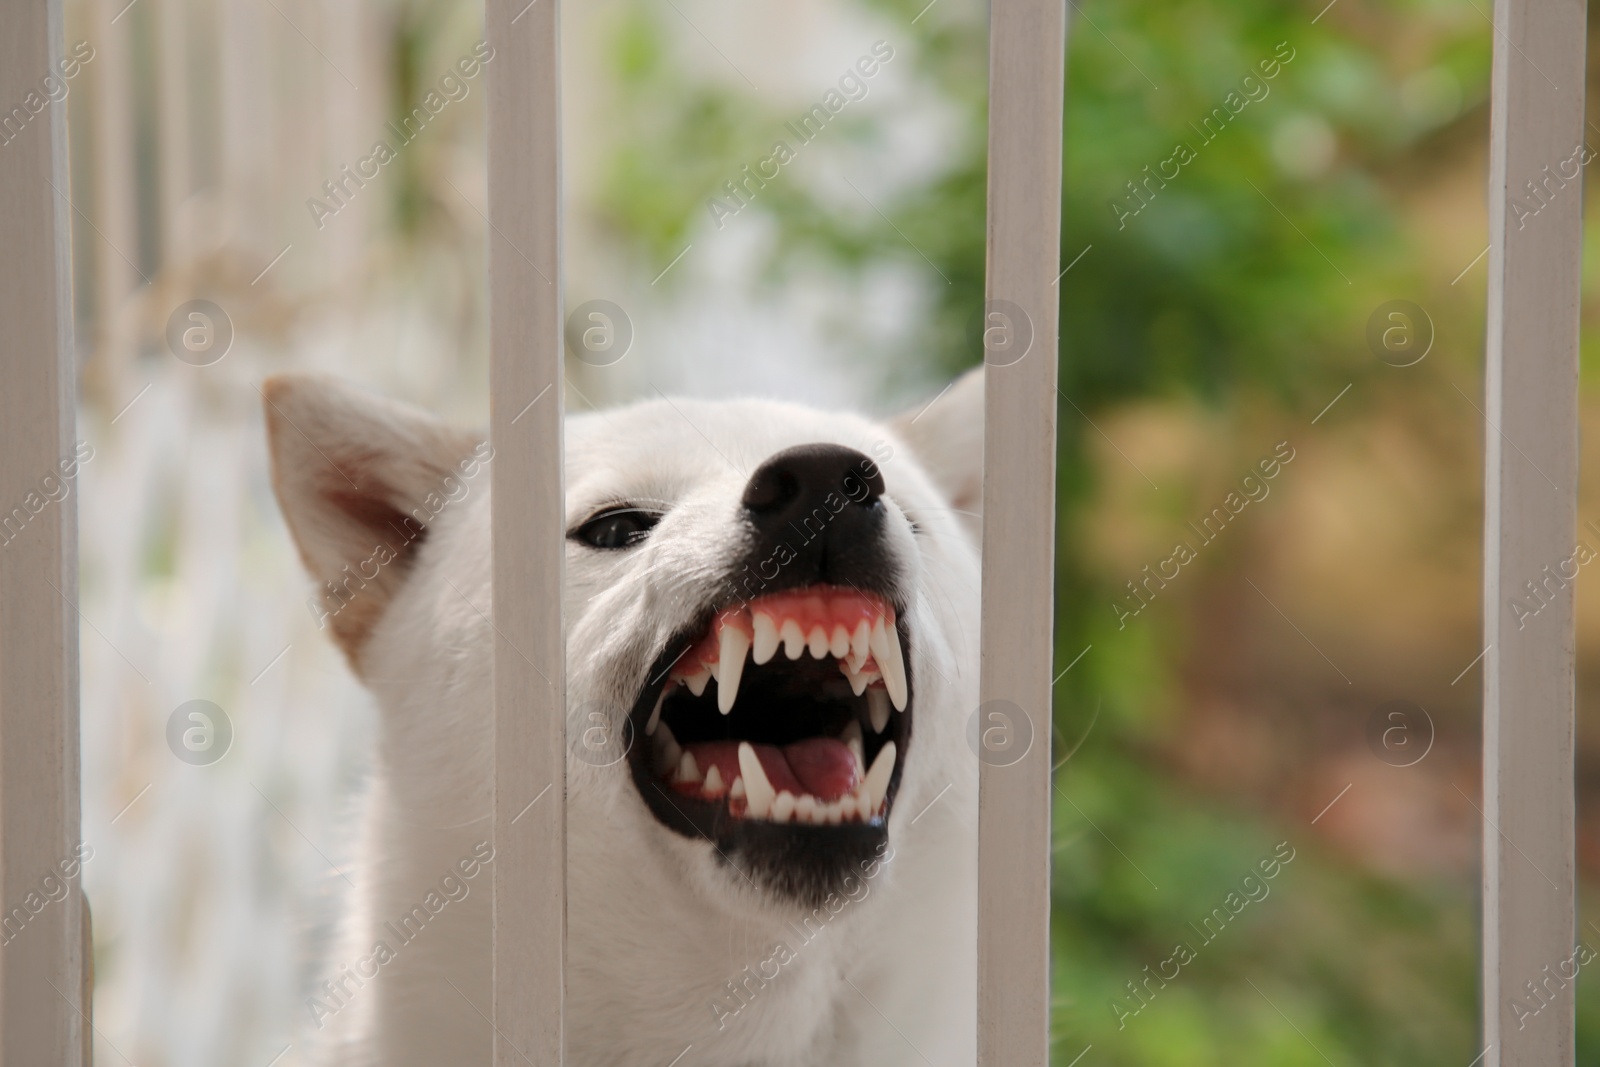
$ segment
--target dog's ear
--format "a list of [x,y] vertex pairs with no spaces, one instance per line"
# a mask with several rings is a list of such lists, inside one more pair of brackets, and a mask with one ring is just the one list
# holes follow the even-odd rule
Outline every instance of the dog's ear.
[[274,489],[301,558],[320,590],[310,601],[321,627],[328,628],[359,674],[362,648],[404,579],[432,521],[448,502],[462,499],[475,475],[488,482],[480,468],[487,449],[479,437],[451,428],[423,411],[366,393],[330,377],[290,373],[268,379],[262,386]]
[[980,366],[964,374],[931,401],[917,405],[892,419],[890,424],[945,494],[952,508],[961,514],[975,534],[981,532],[982,490],[984,457],[984,368]]

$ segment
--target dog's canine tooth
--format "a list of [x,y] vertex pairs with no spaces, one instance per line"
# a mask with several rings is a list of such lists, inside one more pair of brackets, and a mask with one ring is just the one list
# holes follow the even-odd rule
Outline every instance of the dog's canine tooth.
[[735,778],[729,789],[729,795],[730,799],[735,800],[744,799],[746,796],[746,791],[742,775]]
[[691,784],[699,784],[703,781],[702,777],[692,753],[684,751],[681,756],[675,782]]
[[711,677],[711,671],[703,666],[685,677],[681,680],[690,690],[695,697],[702,696]]
[[777,795],[770,812],[770,820],[777,823],[788,823],[794,815],[796,807],[796,797],[790,792],[786,790]]
[[794,818],[797,823],[816,824],[821,821],[821,814],[817,800],[813,795],[807,793],[797,799],[794,812]]
[[714,764],[707,769],[701,791],[706,795],[715,797],[720,795],[724,790],[724,783],[719,768]]
[[881,616],[873,627],[870,638],[870,645],[873,657],[882,675],[886,689],[897,710],[904,711],[908,700],[907,682],[898,633],[891,620],[885,626],[885,619]]
[[829,638],[823,626],[819,625],[812,630],[808,640],[808,646],[813,658],[822,660],[829,654]]
[[871,679],[866,673],[858,673],[850,668],[848,661],[840,661],[840,667],[842,672],[851,685],[854,695],[859,697],[869,684]]
[[867,691],[869,714],[872,727],[875,733],[882,733],[888,724],[891,712],[889,695],[884,688],[873,687]]
[[850,635],[843,625],[836,625],[829,646],[829,653],[836,658],[842,660],[850,650]]
[[659,728],[659,735],[657,742],[655,768],[657,775],[664,775],[671,771],[678,765],[682,752],[669,726],[662,724]]
[[850,641],[850,651],[849,660],[851,669],[859,672],[870,652],[871,624],[864,619],[858,623]]
[[751,639],[739,625],[723,625],[719,633],[720,647],[717,667],[718,685],[717,703],[722,715],[728,715],[734,706],[747,652],[751,644]]
[[894,741],[888,741],[880,750],[866,776],[865,789],[869,806],[865,817],[870,818],[876,815],[886,797],[889,784],[895,766],[896,748]]
[[752,650],[752,660],[757,665],[764,664],[773,658],[780,644],[780,639],[777,625],[769,614],[762,612],[755,612],[752,616],[753,635]]
[[859,696],[875,681],[880,680],[881,676],[876,670],[862,670],[852,667],[849,660],[839,661],[840,669],[851,685],[854,695]]
[[865,761],[863,751],[863,737],[859,721],[852,720],[841,735],[840,739],[853,755],[855,762],[855,775],[858,780],[865,776]]
[[780,635],[783,641],[786,657],[791,660],[797,660],[805,650],[806,639],[799,626],[798,622],[792,619],[784,620],[780,630]]
[[676,683],[669,681],[663,688],[656,701],[645,730],[647,736],[654,734],[659,723],[665,700]]
[[769,813],[776,797],[776,793],[751,745],[747,742],[741,742],[738,751],[741,777],[745,780],[748,815],[757,818],[765,818]]

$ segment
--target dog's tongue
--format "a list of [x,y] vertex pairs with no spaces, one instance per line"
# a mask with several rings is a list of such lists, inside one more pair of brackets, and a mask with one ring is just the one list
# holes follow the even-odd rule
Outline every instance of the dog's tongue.
[[[858,770],[854,756],[845,744],[832,738],[815,737],[780,747],[767,744],[752,744],[752,748],[774,790],[778,792],[789,791],[798,797],[809,793],[822,801],[832,801],[855,792],[858,782]],[[730,783],[741,774],[738,756],[739,740],[689,743],[683,748],[692,754],[702,775],[714,764],[725,783]]]

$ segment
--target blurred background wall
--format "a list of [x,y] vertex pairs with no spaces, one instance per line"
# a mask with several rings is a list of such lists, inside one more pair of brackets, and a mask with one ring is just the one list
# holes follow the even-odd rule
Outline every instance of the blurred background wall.
[[[1055,1041],[1058,1062],[1149,1067],[1469,1064],[1480,1051],[1476,1019],[1480,530],[1487,91],[1492,33],[1488,0],[1310,1],[1074,0],[1067,87],[1056,707]],[[349,802],[366,760],[374,711],[305,608],[306,586],[266,480],[258,382],[283,369],[335,372],[474,425],[486,422],[483,74],[459,74],[482,38],[480,7],[429,0],[68,0],[68,38],[93,54],[67,84],[74,264],[84,440],[95,450],[81,476],[86,884],[95,912],[97,1057],[158,1067],[295,1065],[317,950],[349,858]],[[986,9],[972,0],[835,0],[796,7],[763,0],[598,0],[564,10],[568,306],[605,298],[625,309],[636,335],[627,358],[605,369],[570,360],[566,403],[576,410],[664,392],[776,395],[884,412],[929,396],[976,358],[983,271]],[[1593,915],[1600,767],[1592,721],[1600,637],[1595,599],[1579,594],[1580,862]],[[233,736],[220,760],[184,763],[167,740],[173,712],[191,699],[217,704]],[[893,56],[812,140],[788,129],[880,42]],[[1600,1063],[1600,995],[1580,982],[1580,1063]],[[775,179],[728,193],[781,139],[794,151]],[[1585,466],[1582,518],[1600,523],[1593,462]],[[196,299],[215,333],[183,348]],[[1600,949],[1600,927],[1584,919],[1579,937]],[[1581,176],[1545,195],[1581,195]]]

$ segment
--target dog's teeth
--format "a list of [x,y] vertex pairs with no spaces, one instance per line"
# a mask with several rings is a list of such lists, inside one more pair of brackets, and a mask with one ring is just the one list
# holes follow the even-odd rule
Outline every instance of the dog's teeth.
[[679,783],[698,784],[702,783],[702,777],[692,753],[684,751],[681,756],[675,781]]
[[895,765],[896,749],[894,742],[890,741],[885,744],[876,757],[865,779],[865,790],[868,806],[865,817],[869,819],[877,814],[885,799]]
[[882,733],[888,724],[891,712],[889,696],[885,689],[874,687],[867,691],[869,714],[872,727],[875,733]]
[[645,731],[648,736],[654,734],[659,723],[664,702],[673,687],[674,683],[669,681],[658,697],[648,721]]
[[854,695],[859,696],[874,682],[879,680],[881,676],[877,671],[868,669],[864,671],[853,668],[848,660],[839,661],[840,669],[850,684]]
[[814,659],[821,659],[827,656],[829,651],[829,639],[824,628],[820,625],[813,628],[808,641],[809,650]]
[[806,639],[797,622],[793,618],[785,621],[780,629],[780,635],[784,644],[785,654],[788,659],[797,660],[805,650]]
[[853,755],[855,763],[855,775],[857,779],[863,778],[865,771],[865,763],[863,751],[863,737],[859,722],[852,720],[841,735],[840,739]]
[[711,671],[703,666],[694,673],[682,678],[683,683],[687,686],[695,697],[702,696],[711,677]]
[[702,787],[702,792],[707,795],[715,797],[723,793],[724,783],[719,768],[714,764],[707,769]]
[[747,742],[740,742],[738,753],[741,775],[745,783],[748,813],[751,817],[764,818],[769,814],[775,799],[776,793],[751,745]]
[[753,662],[758,665],[764,664],[773,658],[781,642],[778,630],[771,616],[762,612],[755,612],[753,616],[753,632],[752,655]]
[[819,822],[821,814],[816,798],[810,794],[805,794],[797,799],[794,812],[794,818],[797,823],[815,824]]
[[841,812],[842,821],[849,822],[856,821],[857,805],[854,795],[846,795],[836,802]]
[[868,683],[868,679],[863,675],[852,669],[848,660],[839,660],[838,664],[841,672],[850,684],[853,692],[856,696],[860,696]]
[[751,645],[751,639],[739,625],[724,625],[720,631],[718,670],[718,689],[717,700],[719,709],[723,715],[729,714],[734,706],[746,655]]
[[850,649],[850,635],[843,625],[836,625],[829,646],[829,653],[836,658],[843,659]]
[[729,798],[735,800],[744,799],[746,796],[746,790],[744,784],[743,777],[739,776],[734,779],[729,791]]
[[655,768],[657,775],[664,775],[671,771],[678,765],[682,751],[668,725],[660,724]]
[[864,618],[858,624],[850,640],[850,653],[849,660],[851,669],[859,672],[870,652],[871,625]]
[[897,630],[891,621],[886,627],[884,618],[880,617],[873,627],[870,637],[870,646],[873,657],[882,675],[885,686],[896,709],[904,712],[908,697],[905,669]]
[[833,801],[822,806],[821,814],[828,825],[840,825],[843,819],[842,801]]
[[796,807],[796,796],[787,790],[778,794],[773,803],[770,813],[770,820],[777,823],[788,823],[794,815]]

